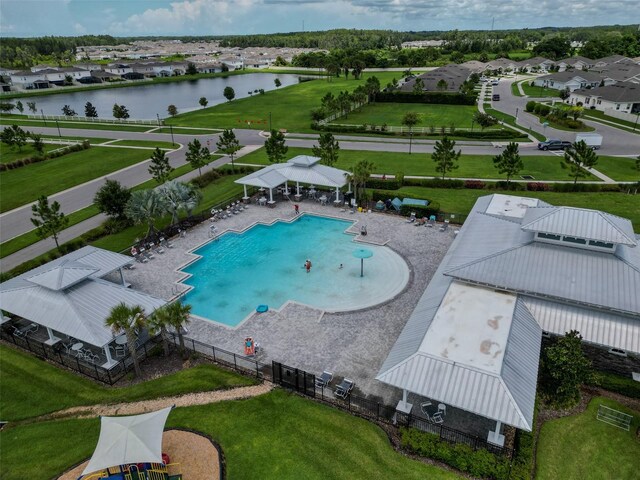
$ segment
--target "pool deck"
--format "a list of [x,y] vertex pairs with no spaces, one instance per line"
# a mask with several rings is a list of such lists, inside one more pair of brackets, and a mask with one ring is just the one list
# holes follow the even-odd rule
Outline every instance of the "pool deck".
[[[408,223],[404,217],[382,213],[351,213],[332,206],[323,206],[312,201],[300,202],[300,213],[312,213],[355,221],[348,231],[356,234],[355,241],[389,246],[404,258],[411,272],[408,285],[397,297],[383,304],[363,310],[340,313],[326,313],[320,310],[293,303],[286,303],[280,311],[271,310],[262,314],[255,313],[235,329],[194,317],[188,327],[189,337],[239,354],[243,354],[243,338],[250,336],[260,343],[262,351],[258,359],[265,363],[275,360],[319,375],[324,370],[333,371],[334,377],[348,377],[355,381],[357,394],[380,399],[389,404],[395,404],[401,395],[401,391],[375,380],[375,376],[453,240],[455,227],[440,233],[438,226],[429,228]],[[289,202],[278,202],[274,208],[252,205],[246,210],[230,218],[211,223],[207,222],[189,230],[185,237],[172,239],[173,247],[144,264],[135,263],[136,268],[125,273],[126,279],[134,288],[169,300],[186,290],[186,286],[175,283],[185,276],[179,269],[198,257],[188,252],[211,240],[210,225],[216,225],[218,235],[228,230],[243,231],[258,222],[268,224],[278,219],[291,220],[296,216]],[[367,225],[368,236],[363,237],[359,234],[361,225]],[[237,286],[238,295],[242,295],[242,284]]]

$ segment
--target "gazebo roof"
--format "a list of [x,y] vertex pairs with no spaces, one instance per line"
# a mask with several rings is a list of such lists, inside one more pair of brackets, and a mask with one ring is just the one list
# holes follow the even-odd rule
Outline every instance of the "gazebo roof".
[[320,158],[302,155],[290,159],[287,163],[273,164],[237,180],[236,183],[264,188],[274,188],[288,181],[302,183],[332,187],[332,188],[341,187],[348,183],[346,176],[350,172],[320,164]]

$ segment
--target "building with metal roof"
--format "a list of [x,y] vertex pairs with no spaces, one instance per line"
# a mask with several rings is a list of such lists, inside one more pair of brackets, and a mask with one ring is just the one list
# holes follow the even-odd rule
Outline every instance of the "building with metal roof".
[[[11,314],[28,320],[46,328],[49,336],[48,344],[52,345],[61,339],[55,335],[61,334],[103,349],[107,359],[106,368],[117,363],[111,359],[109,346],[115,339],[114,333],[105,324],[105,320],[114,306],[123,303],[131,306],[138,305],[143,307],[147,315],[165,304],[163,300],[127,287],[122,270],[132,259],[124,255],[90,246],[86,246],[80,249],[0,284],[0,309]],[[105,280],[104,276],[116,271],[120,272],[120,284]]]
[[496,194],[479,198],[380,369],[376,379],[404,390],[397,409],[411,412],[412,405],[407,403],[408,392],[431,399],[495,420],[496,430],[489,433],[488,440],[499,445],[505,440],[500,431],[502,423],[527,430],[532,427],[542,332],[562,335],[571,330],[579,330],[585,342],[640,355],[640,247],[629,220],[594,210],[552,206],[537,199]]
[[288,182],[295,182],[297,194],[300,195],[300,184],[321,185],[336,189],[336,199],[339,195],[339,189],[347,184],[350,172],[321,164],[319,157],[299,155],[284,163],[273,164],[239,179],[234,182],[244,186],[244,197],[248,198],[246,185],[268,189],[270,195],[269,202],[273,204],[273,189],[281,185],[285,185],[285,189],[288,190]]

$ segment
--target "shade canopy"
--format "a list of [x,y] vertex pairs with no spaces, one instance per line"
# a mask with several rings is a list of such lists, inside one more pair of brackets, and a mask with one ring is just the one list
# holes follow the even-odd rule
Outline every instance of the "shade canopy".
[[165,424],[172,407],[168,407],[161,410],[144,414],[119,417],[102,417],[100,435],[94,453],[82,474],[84,475],[112,467],[136,463],[162,463],[162,436]]
[[363,248],[359,248],[353,251],[353,253],[354,257],[363,259],[365,258],[369,258],[373,256],[373,252],[370,250]]

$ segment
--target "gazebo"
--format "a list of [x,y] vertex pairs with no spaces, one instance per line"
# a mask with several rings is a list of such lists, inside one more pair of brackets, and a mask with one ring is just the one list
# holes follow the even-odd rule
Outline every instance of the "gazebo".
[[[113,307],[121,303],[143,306],[146,316],[166,304],[165,300],[128,288],[122,269],[133,260],[130,257],[91,246],[86,246],[78,250],[0,284],[0,309],[46,328],[48,338],[44,343],[51,346],[62,340],[56,336],[56,332],[104,350],[106,361],[101,367],[110,368],[119,363],[111,357],[110,344],[115,341],[113,332],[104,324]],[[119,272],[120,284],[102,278],[115,271]]]
[[348,183],[347,176],[350,172],[320,164],[320,158],[311,156],[299,155],[284,163],[273,164],[235,181],[235,182],[244,186],[244,200],[248,199],[247,185],[262,188],[269,189],[269,204],[273,204],[273,189],[285,184],[285,191],[288,191],[288,182],[296,182],[296,195],[300,197],[300,184],[318,185],[335,188],[337,203],[339,199],[340,188]]

